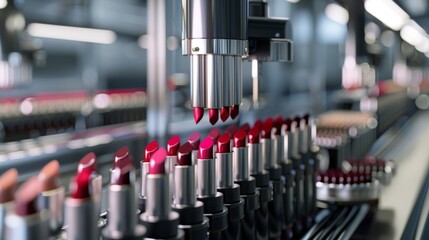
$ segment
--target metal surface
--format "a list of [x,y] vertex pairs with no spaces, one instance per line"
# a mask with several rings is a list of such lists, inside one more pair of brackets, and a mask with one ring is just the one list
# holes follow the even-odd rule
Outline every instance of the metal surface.
[[216,196],[217,191],[216,186],[215,165],[215,160],[213,159],[198,159],[197,166],[197,196],[199,197],[210,196]]
[[262,154],[261,145],[259,144],[254,144],[248,143],[248,155],[249,167],[249,171],[251,175],[263,173],[264,167],[262,161]]
[[5,240],[18,240],[41,239],[48,239],[48,214],[46,210],[43,210],[38,213],[34,214],[24,217],[13,214],[8,215],[5,220],[6,226],[6,236]]
[[274,159],[273,148],[273,141],[272,139],[268,139],[262,138],[261,141],[262,154],[262,158],[264,166],[265,169],[269,169],[269,168],[277,166],[276,160]]
[[141,162],[140,165],[140,169],[141,185],[141,189],[140,193],[143,198],[147,197],[147,175],[149,171],[149,162]]
[[0,204],[0,239],[4,239],[5,237],[5,227],[6,229],[5,223],[5,219],[6,215],[11,209],[13,205],[13,202],[6,202],[8,203],[4,203]]
[[345,203],[352,203],[369,201],[378,199],[380,196],[380,188],[378,180],[374,180],[370,183],[360,184],[348,185],[328,184],[319,182],[315,185],[317,185],[317,199],[324,201],[331,201]]
[[49,219],[48,223],[49,225],[49,229],[51,234],[57,234],[61,229],[64,223],[64,201],[65,191],[64,186],[50,191],[40,193],[39,202],[40,209],[48,209]]
[[182,42],[182,54],[187,55],[203,55],[207,54],[224,55],[234,55],[239,56],[247,54],[248,43],[246,40],[228,39],[183,39]]
[[120,236],[127,235],[134,232],[137,221],[136,212],[136,207],[135,190],[133,185],[110,185],[108,188],[108,223],[106,228],[110,236]]
[[191,206],[195,205],[196,201],[195,178],[195,164],[190,166],[175,166],[175,173],[174,175],[175,179],[174,183],[175,187],[174,195],[174,199],[173,203],[177,206]]
[[249,164],[247,159],[248,157],[248,151],[246,147],[236,148],[235,146],[233,149],[233,172],[234,180],[237,181],[245,181],[249,179]]
[[216,168],[217,184],[217,188],[232,188],[234,183],[233,172],[233,163],[232,154],[230,153],[216,153]]
[[174,194],[175,190],[175,180],[174,176],[175,172],[175,168],[174,168],[177,163],[177,156],[167,156],[166,159],[167,170],[169,175],[170,197],[170,199],[173,199]]
[[[67,226],[67,239],[72,240],[94,240],[98,238],[99,231],[94,231],[98,228],[97,225],[99,215],[96,215],[94,211],[94,203],[92,199],[79,199],[67,198],[65,202],[65,217],[66,215],[65,223]],[[37,238],[40,239],[45,239],[43,238]]]
[[147,174],[147,192],[151,194],[147,196],[146,205],[146,209],[144,215],[144,219],[151,219],[164,220],[169,219],[171,212],[171,207],[169,195],[169,179],[167,174]]

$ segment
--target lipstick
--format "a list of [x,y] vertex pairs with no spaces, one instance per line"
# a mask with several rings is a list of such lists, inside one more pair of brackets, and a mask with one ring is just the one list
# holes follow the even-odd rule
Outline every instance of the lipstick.
[[217,151],[217,144],[216,146],[219,136],[220,136],[220,132],[218,128],[215,128],[213,129],[209,132],[208,137],[211,138],[214,144],[214,149],[213,147],[214,153],[215,155]]
[[221,112],[220,117],[223,122],[224,122],[229,118],[230,112],[229,114],[230,108],[231,107],[226,106],[221,108]]
[[139,210],[143,213],[145,210],[145,203],[147,196],[147,188],[146,177],[149,170],[150,160],[150,159],[154,152],[156,152],[159,148],[158,142],[156,141],[152,141],[145,147],[144,156],[141,162],[140,161],[141,181],[141,186],[140,195],[138,201],[138,206]]
[[250,129],[250,127],[249,123],[246,123],[244,124],[239,128],[242,129],[247,133]]
[[269,225],[268,208],[268,204],[272,199],[272,189],[269,182],[269,173],[264,169],[262,159],[262,153],[260,141],[260,130],[256,126],[248,131],[248,141],[247,145],[248,149],[248,155],[249,169],[250,175],[254,177],[256,181],[256,187],[260,194],[260,207],[255,211],[256,231],[256,239],[268,239],[269,235]]
[[218,176],[216,183],[217,191],[222,193],[224,197],[224,204],[228,211],[228,229],[222,233],[222,239],[241,239],[241,221],[244,216],[244,199],[240,198],[240,186],[234,183],[233,174],[233,169],[232,154],[230,144],[230,138],[228,133],[224,133],[224,134],[220,136],[217,142],[216,163],[216,176]]
[[209,120],[212,125],[215,125],[216,123],[219,119],[219,109],[214,108],[210,108],[209,111]]
[[200,107],[194,107],[194,120],[197,125],[203,117],[204,115],[204,108]]
[[247,135],[245,131],[241,129],[236,132],[234,136],[233,143],[234,144],[233,151],[233,174],[234,180],[240,187],[240,193],[245,202],[244,217],[241,224],[242,228],[241,232],[243,239],[256,239],[255,212],[259,207],[259,193],[256,189],[256,181],[249,173],[248,152],[246,139]]
[[37,199],[40,193],[40,184],[36,176],[34,176],[26,181],[18,190],[15,196],[15,203],[12,211],[6,216],[5,221],[6,231],[5,240],[26,239],[26,240],[33,239],[48,239],[49,234],[48,219],[48,213],[46,209],[38,210],[37,207]]
[[204,215],[204,207],[202,202],[197,200],[196,196],[195,177],[195,165],[192,164],[192,145],[189,143],[185,143],[178,149],[178,159],[177,164],[174,168],[174,180],[175,188],[173,202],[172,206],[173,210],[179,214],[179,224],[178,228],[183,230],[185,234],[185,239],[208,239],[208,219]]
[[177,212],[171,211],[171,202],[169,186],[169,175],[166,163],[167,159],[167,150],[160,148],[150,157],[150,164],[146,182],[147,184],[147,188],[146,211],[141,215],[140,219],[146,227],[147,231],[145,237],[151,239],[183,239],[184,233],[182,230],[178,229],[179,221],[179,215]]
[[60,168],[59,164],[57,160],[53,160],[43,167],[38,176],[38,180],[40,184],[40,190],[41,192],[38,201],[40,209],[44,209],[48,210],[49,218],[49,226],[50,236],[55,236],[60,233],[62,227],[64,223],[64,200],[65,190],[63,186],[61,186],[59,180]]
[[102,229],[102,239],[110,240],[117,239],[142,239],[145,233],[145,229],[143,225],[137,224],[135,189],[134,185],[135,179],[135,171],[128,147],[123,147],[115,153],[115,159],[114,166],[111,172],[111,181],[107,189],[108,201],[108,208],[109,210],[107,218],[107,226]]
[[97,171],[96,157],[94,153],[91,152],[84,156],[80,161],[78,165],[78,169],[77,172],[79,173],[83,171],[88,171],[91,175],[91,190],[92,196],[94,200],[95,206],[95,211],[97,215],[101,215],[101,208],[102,186],[102,177]]
[[197,161],[198,157],[198,150],[200,143],[200,134],[198,132],[194,132],[188,137],[188,141],[191,145],[193,147],[192,156],[192,163],[195,165]]
[[226,130],[225,132],[229,134],[230,138],[232,139],[235,133],[239,130],[236,125],[230,125]]
[[291,137],[291,132],[289,131],[292,121],[288,118],[283,121],[281,132],[281,136],[283,145],[279,147],[283,153],[284,160],[279,163],[282,170],[282,174],[284,178],[284,186],[285,190],[283,196],[283,205],[284,217],[285,225],[283,230],[282,235],[284,239],[293,239],[294,213],[294,190],[295,172],[293,168],[292,160],[290,158],[289,143],[290,145],[289,137]]
[[167,145],[167,167],[169,175],[170,187],[170,193],[171,199],[173,198],[175,185],[174,182],[174,167],[177,163],[177,156],[180,145],[180,137],[178,136],[173,136],[168,140]]
[[231,118],[234,119],[239,115],[239,105],[233,105],[232,107],[231,105],[230,114]]
[[65,215],[66,217],[65,222],[67,226],[66,232],[67,234],[67,239],[76,240],[90,240],[97,239],[99,233],[97,224],[99,216],[95,211],[95,203],[90,193],[91,177],[91,173],[88,171],[82,171],[71,179],[70,187],[71,195],[65,200]]
[[262,156],[264,167],[269,173],[270,179],[270,183],[273,188],[273,199],[268,205],[269,210],[269,214],[270,238],[280,238],[284,226],[283,201],[283,183],[281,179],[281,169],[277,163],[277,159],[275,159],[276,156],[274,151],[278,150],[274,148],[273,143],[272,136],[274,132],[273,127],[274,127],[274,123],[272,119],[268,118],[264,123],[262,127],[261,134],[261,142]]
[[12,208],[14,200],[14,195],[18,185],[18,173],[16,169],[10,169],[4,173],[0,177],[0,239],[5,239],[5,219],[6,215]]
[[209,220],[209,239],[221,239],[222,233],[227,227],[227,215],[228,211],[226,207],[223,206],[224,200],[224,195],[216,190],[215,160],[213,154],[213,142],[210,138],[206,138],[200,144],[198,153],[197,170],[197,199],[204,203],[204,214]]

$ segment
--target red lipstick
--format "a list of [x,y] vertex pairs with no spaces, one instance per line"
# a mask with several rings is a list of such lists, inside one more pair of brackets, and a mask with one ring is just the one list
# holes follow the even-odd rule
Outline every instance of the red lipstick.
[[249,153],[248,151],[249,168],[250,174],[253,175],[262,174],[264,171],[264,167],[262,159],[262,154],[260,140],[260,131],[255,127],[249,131],[248,136],[248,147]]
[[193,148],[192,158],[193,160],[193,164],[196,164],[196,160],[198,157],[198,150],[200,143],[200,134],[198,132],[194,132],[188,137],[188,141],[191,145]]
[[5,239],[5,219],[6,215],[12,208],[14,199],[14,195],[18,185],[18,173],[16,169],[10,169],[3,173],[0,177],[0,239]]
[[247,123],[244,124],[239,128],[242,129],[247,133],[250,129],[250,125]]
[[232,119],[235,119],[239,114],[239,105],[233,105],[230,110],[230,115]]
[[178,165],[175,166],[174,173],[174,182],[175,188],[172,207],[175,212],[179,213],[180,216],[179,221],[179,229],[182,229],[185,233],[185,239],[189,239],[193,238],[198,239],[207,239],[208,221],[204,216],[204,206],[202,202],[198,201],[196,197],[195,174],[195,167],[192,163],[192,147],[190,143],[185,143],[179,148],[178,155]]
[[247,148],[246,136],[247,136],[246,132],[243,130],[239,130],[234,136],[233,160],[234,178],[234,179],[239,180],[248,180],[249,176],[249,171],[247,157],[248,157]]
[[233,188],[233,177],[232,168],[233,170],[232,161],[232,155],[230,145],[230,138],[228,134],[224,133],[218,140],[217,146],[218,150],[216,154],[216,176],[218,176],[217,184],[217,188]]
[[58,161],[54,160],[43,167],[38,176],[38,180],[41,186],[41,191],[39,199],[39,205],[40,209],[44,209],[48,210],[49,218],[49,226],[50,236],[54,236],[60,233],[62,227],[64,223],[64,202],[65,190],[63,186],[61,186],[59,181],[60,167]]
[[149,169],[150,161],[151,156],[159,149],[159,145],[157,141],[151,141],[145,148],[144,157],[142,161],[140,163],[141,182],[141,186],[139,200],[139,210],[142,212],[146,211],[145,210],[145,202],[147,195],[147,188],[146,177],[148,173]]
[[71,239],[75,240],[80,239],[97,239],[99,234],[98,228],[97,224],[98,224],[99,215],[95,209],[95,203],[90,193],[91,175],[90,171],[82,171],[71,179],[70,186],[71,195],[65,200],[65,206],[67,230],[67,239]]
[[143,225],[137,224],[137,217],[133,217],[137,213],[136,208],[135,189],[134,185],[135,179],[135,170],[128,147],[123,147],[115,153],[114,169],[111,172],[111,182],[107,189],[108,199],[108,206],[109,212],[107,216],[107,225],[103,228],[102,233],[103,239],[142,239],[146,231]]
[[219,110],[214,108],[210,108],[212,109],[209,109],[209,120],[212,125],[215,125],[216,123],[219,119]]
[[213,142],[211,138],[205,138],[201,143],[199,147],[198,158],[201,159],[212,159],[213,157]]
[[261,131],[263,126],[263,122],[261,120],[257,120],[254,124],[253,128],[256,128]]
[[203,117],[204,115],[204,108],[199,107],[195,107],[194,110],[194,120],[197,125]]
[[168,140],[167,145],[167,170],[170,176],[169,178],[170,184],[170,190],[171,198],[173,197],[174,191],[174,167],[177,163],[177,156],[180,145],[181,140],[179,136],[173,136]]
[[232,125],[228,127],[225,132],[229,134],[231,139],[232,137],[233,139],[234,134],[238,131],[238,129],[236,125]]
[[180,235],[183,239],[183,231],[178,230],[179,216],[176,212],[171,212],[171,200],[169,186],[169,176],[167,173],[166,164],[167,152],[164,148],[160,148],[151,156],[150,161],[149,173],[147,175],[147,189],[146,210],[141,216],[141,220],[142,220],[147,229],[146,238],[157,239],[179,239]]
[[217,152],[222,153],[229,153],[231,152],[230,143],[230,137],[228,133],[224,133],[224,134],[220,136],[217,142]]
[[219,136],[220,136],[220,132],[218,128],[215,128],[213,129],[209,132],[208,137],[212,139],[213,143],[215,144],[214,149],[214,153],[216,153],[217,149],[217,144],[216,146]]
[[230,111],[229,107],[223,107],[222,106],[221,111],[220,117],[223,122],[224,122],[228,119],[230,114],[229,111]]
[[48,239],[49,234],[48,219],[48,215],[47,210],[43,209],[39,211],[36,205],[37,203],[37,199],[40,193],[40,183],[35,175],[25,182],[24,182],[18,190],[15,196],[15,204],[13,210],[7,215],[5,220],[6,232],[6,239]]

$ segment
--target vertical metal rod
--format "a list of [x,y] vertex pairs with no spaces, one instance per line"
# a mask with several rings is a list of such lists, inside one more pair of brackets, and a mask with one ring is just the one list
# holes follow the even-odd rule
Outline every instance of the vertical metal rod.
[[259,83],[260,65],[261,65],[259,61],[257,59],[253,59],[252,62],[252,84],[253,82],[252,91],[252,95],[253,105],[255,109],[258,109],[259,101]]
[[167,133],[168,127],[168,102],[167,73],[166,50],[166,4],[165,0],[148,0],[148,6],[147,10],[148,14],[148,38],[147,85],[148,104],[147,113],[147,130],[150,137],[162,137]]

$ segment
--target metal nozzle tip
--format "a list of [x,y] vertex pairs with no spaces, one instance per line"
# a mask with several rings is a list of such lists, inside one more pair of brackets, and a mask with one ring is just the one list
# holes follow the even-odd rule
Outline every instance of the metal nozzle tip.
[[195,107],[194,110],[194,120],[197,125],[203,117],[204,115],[204,108],[199,107]]
[[215,125],[219,118],[219,116],[218,109],[209,109],[209,120],[212,125]]
[[239,112],[239,105],[234,105],[231,107],[230,114],[231,118],[234,119],[238,116]]
[[229,117],[229,107],[223,107],[222,106],[221,111],[220,117],[223,122],[225,122]]

